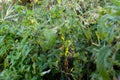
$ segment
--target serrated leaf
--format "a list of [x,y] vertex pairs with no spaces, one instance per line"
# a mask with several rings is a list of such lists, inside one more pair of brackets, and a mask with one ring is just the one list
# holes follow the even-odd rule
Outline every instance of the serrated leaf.
[[110,80],[109,73],[108,74],[108,69],[110,66],[111,62],[108,62],[108,58],[111,54],[112,52],[110,48],[108,47],[110,46],[103,46],[103,47],[99,49],[98,53],[96,53],[97,58],[96,59],[97,69],[99,73],[103,78],[105,80]]

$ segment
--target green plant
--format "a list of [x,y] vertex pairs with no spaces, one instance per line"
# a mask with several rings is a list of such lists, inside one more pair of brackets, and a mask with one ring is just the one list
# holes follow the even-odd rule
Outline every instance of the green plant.
[[40,0],[37,4],[30,7],[16,4],[15,5],[11,5],[4,3],[3,5],[4,9],[0,13],[0,71],[0,80],[39,80],[79,80],[77,79],[84,80],[111,80],[118,77],[119,72],[120,62],[119,64],[120,58],[120,37],[119,31],[120,33],[119,24],[119,2],[116,0],[112,0],[113,4],[109,1],[105,0],[100,1],[98,0],[69,0],[71,1],[63,0]]
[[[102,42],[99,44],[106,46],[104,47],[99,50],[97,50],[101,52],[97,53],[98,57],[96,58],[97,68],[98,71],[103,78],[103,80],[110,80],[110,76],[112,75],[114,77],[116,74],[114,72],[117,70],[113,67],[117,64],[114,64],[115,61],[116,63],[116,55],[119,54],[119,48],[120,50],[119,43],[120,43],[119,38],[119,33],[120,29],[118,28],[120,24],[119,23],[119,18],[120,16],[116,13],[119,13],[120,12],[119,9],[119,4],[118,6],[119,1],[115,0],[113,0],[111,1],[115,4],[112,6],[108,6],[110,7],[106,8],[107,11],[105,15],[103,15],[98,23],[97,32],[98,30],[98,39]],[[110,74],[112,71],[113,73],[113,74]],[[102,55],[103,53],[103,57]],[[108,52],[105,52],[106,51]],[[102,65],[104,66],[101,66]]]

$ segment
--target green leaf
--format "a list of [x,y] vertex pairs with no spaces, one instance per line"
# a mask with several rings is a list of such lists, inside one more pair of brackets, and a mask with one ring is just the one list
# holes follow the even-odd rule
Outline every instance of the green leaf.
[[40,43],[43,50],[43,51],[47,51],[45,50],[52,48],[52,46],[53,46],[56,39],[56,30],[54,29],[45,29],[43,32],[44,37],[43,41],[42,39]]
[[62,2],[62,0],[57,0],[58,4],[61,4]]
[[[98,34],[100,39],[103,40],[108,41],[106,42],[111,43],[114,39],[116,35],[116,34],[115,28],[116,29],[115,25],[116,27],[115,22],[119,20],[120,20],[119,17],[110,15],[111,14],[107,14],[103,16],[102,16],[99,22],[98,21],[97,31],[98,29]],[[112,23],[110,23],[111,20]],[[113,25],[113,23],[114,23],[114,24]]]
[[113,62],[108,62],[108,59],[112,52],[109,46],[103,46],[103,47],[99,49],[98,53],[96,53],[96,57],[98,57],[96,59],[97,69],[99,73],[103,78],[105,80],[110,80],[109,73],[108,73],[110,66],[110,64]]
[[91,34],[90,30],[83,27],[82,26],[82,30],[84,34],[87,39],[88,42],[91,38]]
[[2,45],[4,40],[5,36],[0,36],[0,47]]
[[112,0],[112,2],[116,5],[120,7],[120,0]]

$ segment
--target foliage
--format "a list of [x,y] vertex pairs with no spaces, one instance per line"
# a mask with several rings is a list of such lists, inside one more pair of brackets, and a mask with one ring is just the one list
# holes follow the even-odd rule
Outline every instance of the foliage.
[[12,5],[11,3],[7,4],[6,3],[2,4],[3,8],[0,13],[0,80],[58,80],[113,80],[119,76],[120,66],[120,33],[119,35],[120,29],[119,30],[120,21],[119,23],[120,17],[120,8],[119,10],[120,5],[118,0],[111,0],[111,2],[106,0],[68,0],[40,0],[35,4],[24,6],[17,4]]

